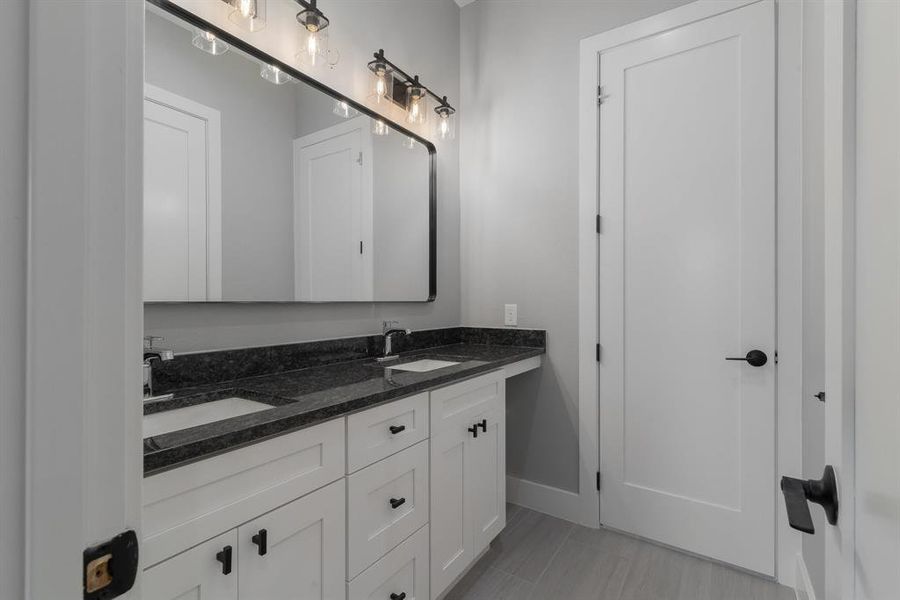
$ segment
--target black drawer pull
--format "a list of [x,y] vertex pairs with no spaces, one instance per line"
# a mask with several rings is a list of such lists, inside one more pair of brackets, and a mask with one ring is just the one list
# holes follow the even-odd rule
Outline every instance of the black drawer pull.
[[216,560],[222,563],[222,575],[229,575],[232,570],[232,546],[228,545],[216,554]]
[[399,594],[393,593],[389,596],[390,600],[405,600],[407,596],[405,592]]
[[254,544],[258,546],[258,555],[263,556],[267,554],[267,529],[260,529],[258,533],[252,536],[251,540]]
[[482,428],[482,432],[486,434],[487,428],[487,420],[483,418],[481,422],[476,424],[476,426],[478,426]]
[[476,438],[478,437],[478,424],[476,424],[466,429],[471,433],[472,433],[473,437]]
[[405,504],[406,500],[405,498],[398,498],[400,499],[391,498],[389,501],[392,508],[392,509],[396,509],[404,504]]
[[406,425],[395,426],[397,425],[393,425],[389,427],[390,432],[394,435],[398,434],[402,432],[406,429]]

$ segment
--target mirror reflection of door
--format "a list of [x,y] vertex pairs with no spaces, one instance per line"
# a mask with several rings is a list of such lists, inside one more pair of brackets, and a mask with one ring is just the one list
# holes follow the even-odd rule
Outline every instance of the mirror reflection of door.
[[372,232],[373,226],[372,183],[373,179],[372,140],[368,117],[358,117],[296,139],[294,143],[295,196],[294,215],[294,231],[295,299],[301,301],[356,301],[373,299],[373,255]]
[[212,301],[221,299],[221,210],[220,115],[216,110],[148,84],[145,89],[144,114],[144,296],[146,301]]

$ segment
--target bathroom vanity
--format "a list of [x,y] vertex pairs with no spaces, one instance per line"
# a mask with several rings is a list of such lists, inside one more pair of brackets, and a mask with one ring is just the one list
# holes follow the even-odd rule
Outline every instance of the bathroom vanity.
[[[370,338],[186,355],[163,365],[156,379],[171,398],[145,404],[145,426],[152,435],[145,438],[144,521],[143,536],[144,594],[155,600],[174,599],[193,589],[210,598],[423,599],[440,597],[486,549],[505,524],[505,379],[539,367],[546,342],[543,331],[452,328],[412,334],[419,346],[447,342],[435,347],[414,347],[388,363],[377,362]],[[287,354],[302,368],[283,371]],[[179,375],[198,385],[179,389]],[[275,371],[233,379],[246,371]],[[209,421],[211,413],[225,418]]]

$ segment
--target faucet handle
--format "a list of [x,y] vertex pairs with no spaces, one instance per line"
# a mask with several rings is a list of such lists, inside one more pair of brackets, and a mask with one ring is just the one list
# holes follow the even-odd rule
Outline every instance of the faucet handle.
[[148,335],[143,337],[144,345],[144,349],[153,349],[154,343],[166,341],[163,336],[158,336]]

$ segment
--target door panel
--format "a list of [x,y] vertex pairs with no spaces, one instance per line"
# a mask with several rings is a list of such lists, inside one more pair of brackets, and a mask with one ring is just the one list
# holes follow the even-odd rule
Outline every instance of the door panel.
[[[604,524],[766,574],[774,574],[774,385],[775,381],[774,12],[771,2],[763,2],[615,48],[600,55],[600,75],[605,99],[601,109],[600,209],[605,225],[600,241],[600,339],[603,349],[600,376],[601,459],[601,520]],[[759,368],[724,358],[744,355],[753,348],[767,353],[770,362]]]
[[430,455],[431,475],[431,594],[434,599],[464,571],[473,558],[473,531],[468,522],[468,488],[470,484],[467,475],[471,470],[467,437],[468,433],[463,426],[459,425],[432,434]]
[[474,529],[473,537],[474,555],[481,553],[500,532],[506,524],[506,479],[505,442],[505,405],[498,398],[491,409],[475,417],[474,423],[486,423],[484,430],[479,430],[478,437],[468,439],[472,449],[471,474],[468,478],[473,495],[470,505],[472,525]]
[[[143,573],[142,584],[143,597],[152,600],[237,600],[238,595],[237,570],[237,530],[232,530],[150,568]],[[227,574],[223,573],[223,564],[217,560],[217,554],[227,547],[232,547],[231,572]]]
[[[320,490],[284,506],[238,528],[239,568],[239,596],[244,599],[263,600],[283,600],[287,598],[301,598],[305,600],[342,600],[345,592],[345,488],[343,479]],[[261,546],[252,539],[265,530],[265,554],[260,555]]]

